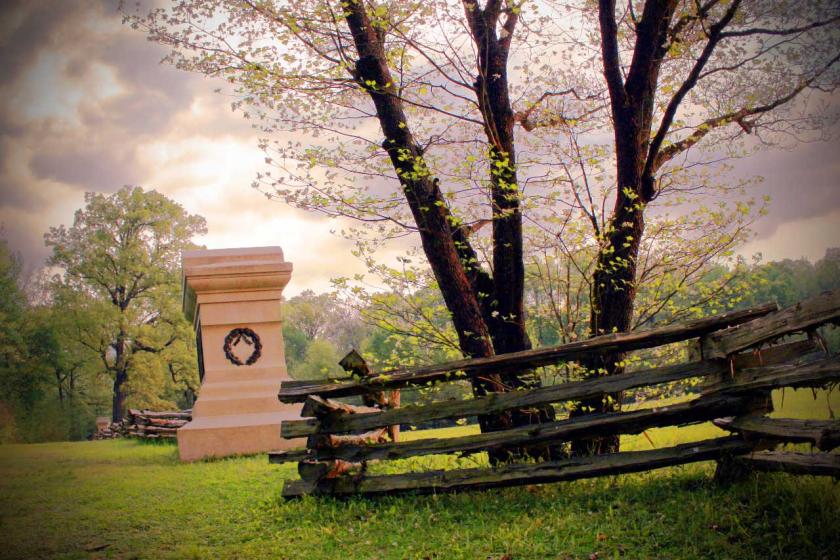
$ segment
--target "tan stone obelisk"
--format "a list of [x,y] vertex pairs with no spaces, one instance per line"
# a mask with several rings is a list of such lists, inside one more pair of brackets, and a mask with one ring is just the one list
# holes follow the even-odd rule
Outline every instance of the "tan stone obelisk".
[[184,283],[184,313],[193,322],[197,335],[199,361],[203,377],[198,399],[194,405],[192,421],[177,431],[180,460],[189,461],[204,458],[261,452],[299,446],[299,442],[280,438],[281,420],[299,418],[300,406],[279,403],[277,396],[281,381],[288,378],[285,362],[281,312],[281,294],[291,276],[292,264],[284,261],[281,247],[253,248],[187,251],[182,256]]

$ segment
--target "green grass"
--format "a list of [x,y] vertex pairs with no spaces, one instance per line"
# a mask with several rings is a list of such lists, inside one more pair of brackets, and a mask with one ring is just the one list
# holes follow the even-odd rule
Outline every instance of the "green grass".
[[[118,441],[0,446],[0,558],[339,558],[521,559],[618,558],[835,558],[840,546],[840,487],[832,480],[782,475],[757,475],[725,489],[711,482],[714,464],[706,463],[610,478],[455,495],[338,500],[327,498],[309,498],[288,502],[278,497],[284,479],[296,477],[294,465],[269,465],[265,455],[180,465],[174,445]],[[657,447],[717,435],[717,429],[707,424],[688,428],[652,430],[647,434]],[[827,414],[826,400],[815,402],[807,392],[786,393],[784,415],[818,417]],[[623,439],[624,449],[647,449],[652,445],[646,437],[638,436]],[[446,458],[414,458],[414,467],[443,466]],[[472,426],[440,432],[467,433]],[[377,465],[377,471],[401,467]]]

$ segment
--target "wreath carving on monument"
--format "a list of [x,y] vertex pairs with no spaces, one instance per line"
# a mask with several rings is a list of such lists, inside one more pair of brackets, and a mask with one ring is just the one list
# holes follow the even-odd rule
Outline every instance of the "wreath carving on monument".
[[[223,348],[225,356],[229,361],[238,366],[254,364],[261,356],[262,345],[259,337],[251,328],[235,328],[229,332],[225,339]],[[249,346],[253,346],[254,350],[244,362],[232,351],[233,347],[238,346],[241,341]]]

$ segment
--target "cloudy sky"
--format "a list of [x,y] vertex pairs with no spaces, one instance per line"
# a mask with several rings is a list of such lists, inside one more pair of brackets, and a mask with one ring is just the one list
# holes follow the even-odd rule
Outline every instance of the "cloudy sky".
[[[74,210],[82,206],[85,191],[112,192],[126,184],[155,188],[181,203],[189,212],[206,216],[210,233],[199,241],[211,248],[279,244],[295,266],[290,295],[307,288],[325,290],[331,277],[362,270],[350,253],[350,243],[330,233],[341,224],[268,200],[249,185],[263,165],[263,154],[257,147],[257,135],[239,114],[230,112],[230,99],[215,93],[217,82],[159,64],[163,51],[121,24],[115,1],[70,0],[5,2],[0,9],[0,223],[11,246],[22,253],[29,267],[40,265],[47,254],[42,235],[52,225],[71,224]],[[740,176],[763,175],[765,180],[755,193],[772,195],[770,213],[757,226],[757,238],[742,250],[746,253],[761,251],[767,259],[808,257],[813,260],[821,257],[827,247],[840,245],[840,145],[836,141],[802,145],[792,151],[766,152],[737,164]]]

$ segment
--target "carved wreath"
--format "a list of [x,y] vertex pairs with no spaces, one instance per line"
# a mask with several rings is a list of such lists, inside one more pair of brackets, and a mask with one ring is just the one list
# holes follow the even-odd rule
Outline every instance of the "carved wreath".
[[[254,364],[261,356],[262,345],[259,337],[251,328],[235,328],[229,332],[225,339],[223,348],[225,355],[229,361],[238,366]],[[254,350],[244,362],[232,352],[232,347],[237,346],[241,341],[250,346],[254,346]]]

